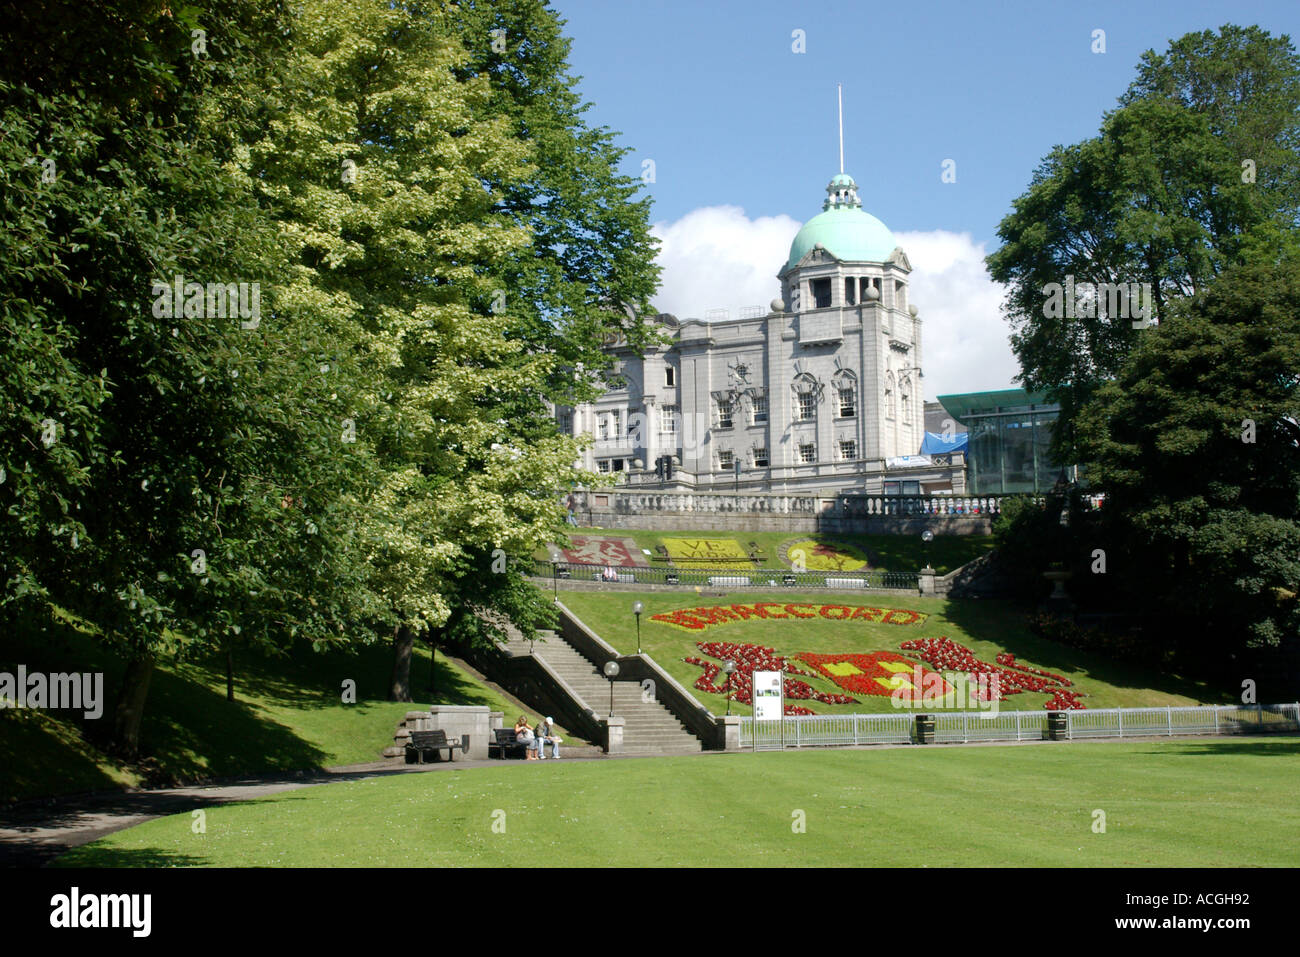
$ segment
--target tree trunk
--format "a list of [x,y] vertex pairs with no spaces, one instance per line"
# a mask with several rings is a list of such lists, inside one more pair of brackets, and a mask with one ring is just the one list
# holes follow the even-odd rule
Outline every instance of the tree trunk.
[[226,649],[226,672],[227,700],[233,702],[235,699],[234,693],[233,670],[233,648],[228,645]]
[[399,625],[396,629],[393,643],[394,651],[394,662],[389,700],[401,702],[411,702],[410,683],[410,668],[414,642],[414,632],[406,625]]
[[430,642],[431,658],[427,689],[430,695],[436,694],[436,644]]
[[150,655],[130,659],[127,665],[114,709],[112,748],[123,756],[134,757],[139,753],[140,731],[145,704],[155,663]]

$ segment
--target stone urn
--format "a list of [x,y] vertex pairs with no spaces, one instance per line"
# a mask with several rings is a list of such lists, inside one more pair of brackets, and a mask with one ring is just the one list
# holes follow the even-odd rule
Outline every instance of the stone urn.
[[1068,617],[1072,615],[1075,605],[1065,589],[1065,584],[1072,576],[1072,572],[1060,566],[1056,566],[1042,573],[1044,578],[1053,583],[1053,590],[1046,600],[1045,607],[1051,613],[1058,616]]
[[1072,576],[1072,572],[1062,568],[1053,568],[1042,573],[1044,578],[1053,583],[1053,590],[1048,599],[1049,603],[1061,601],[1068,602],[1070,599],[1064,585]]

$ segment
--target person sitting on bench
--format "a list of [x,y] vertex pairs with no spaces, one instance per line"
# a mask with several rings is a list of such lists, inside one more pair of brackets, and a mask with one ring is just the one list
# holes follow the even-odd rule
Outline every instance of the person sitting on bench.
[[537,744],[535,736],[528,723],[526,716],[520,715],[514,727],[517,742],[526,749],[526,760],[537,760]]
[[537,726],[536,737],[538,744],[539,758],[544,760],[546,743],[550,743],[552,750],[552,756],[555,760],[560,758],[559,745],[563,740],[555,734],[554,723],[552,717],[547,717]]

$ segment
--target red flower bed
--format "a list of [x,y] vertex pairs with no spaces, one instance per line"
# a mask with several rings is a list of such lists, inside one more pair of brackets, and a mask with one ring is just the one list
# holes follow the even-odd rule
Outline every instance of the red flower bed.
[[[916,669],[921,667],[909,658],[887,650],[863,654],[827,654],[805,653],[795,656],[800,660],[808,663],[837,685],[856,694],[892,697],[895,688],[901,686],[904,690],[901,696],[910,699],[913,695],[905,690],[909,684],[919,695],[921,688],[916,686]],[[941,678],[936,692],[947,696],[953,689]],[[907,669],[889,668],[885,663],[905,664]],[[921,668],[922,678],[933,673]],[[902,684],[900,678],[907,683]]]
[[997,700],[1004,700],[1007,696],[1024,692],[1043,693],[1053,695],[1044,706],[1046,710],[1085,709],[1079,700],[1084,694],[1065,690],[1073,683],[1062,676],[1016,664],[1013,656],[1005,653],[997,656],[997,665],[981,661],[968,649],[946,637],[906,640],[900,644],[900,648],[916,652],[915,657],[940,669],[967,672],[973,676],[986,675],[997,678],[999,692]]
[[649,620],[692,631],[704,630],[710,627],[753,618],[783,620],[825,618],[831,620],[858,619],[896,625],[908,625],[922,622],[927,617],[925,613],[906,609],[885,609],[868,606],[853,606],[833,604],[820,605],[804,602],[759,602],[752,604],[735,604],[728,606],[709,606],[677,610],[651,615]]
[[[698,642],[697,647],[710,657],[723,661],[730,659],[736,662],[737,668],[731,679],[732,701],[752,705],[752,671],[778,671],[788,675],[792,674],[813,676],[793,665],[786,657],[777,654],[774,649],[758,645],[723,642]],[[818,692],[805,682],[789,677],[782,677],[785,699],[814,700],[830,704],[848,704],[857,703],[856,699],[847,695]],[[705,671],[693,684],[697,689],[715,694],[727,694],[726,678],[721,665],[694,656],[683,659],[688,663],[700,666]],[[785,714],[813,714],[807,709],[787,704]]]

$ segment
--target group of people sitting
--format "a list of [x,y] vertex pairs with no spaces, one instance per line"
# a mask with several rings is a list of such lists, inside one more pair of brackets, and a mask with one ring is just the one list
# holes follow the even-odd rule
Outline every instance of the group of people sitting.
[[559,746],[562,740],[555,732],[554,720],[550,717],[543,718],[534,728],[530,727],[526,715],[520,715],[514,727],[516,740],[526,748],[526,760],[545,760],[545,745],[550,744],[552,751],[552,758],[560,759]]

